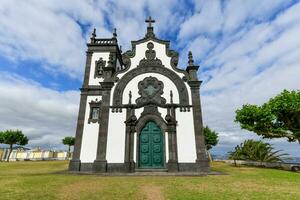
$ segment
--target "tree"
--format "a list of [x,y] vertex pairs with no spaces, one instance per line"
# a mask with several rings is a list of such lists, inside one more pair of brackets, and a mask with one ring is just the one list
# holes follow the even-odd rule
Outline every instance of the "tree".
[[62,142],[64,145],[68,145],[68,157],[70,157],[70,151],[71,145],[72,147],[75,143],[75,137],[65,137],[62,141]]
[[3,132],[1,132],[0,137],[2,141],[2,143],[7,144],[9,145],[9,149],[10,149],[7,159],[7,163],[9,160],[10,156],[13,149],[13,145],[16,144],[20,145],[24,145],[28,144],[28,138],[23,134],[21,130],[7,130]]
[[282,156],[288,155],[286,154],[279,154],[280,150],[274,151],[274,149],[271,144],[263,142],[264,141],[245,140],[242,144],[236,146],[234,150],[234,151],[229,152],[229,159],[233,159],[236,166],[236,160],[247,160],[263,162],[277,162],[282,161]]
[[243,157],[243,155],[241,147],[238,145],[237,145],[234,150],[234,151],[229,152],[229,159],[235,160],[234,161],[235,166],[237,166],[236,160],[241,160]]
[[205,127],[204,127],[203,131],[205,139],[206,150],[207,150],[209,160],[212,161],[211,155],[210,155],[209,151],[213,146],[217,145],[218,141],[218,133],[212,130],[207,126]]
[[3,143],[4,143],[3,134],[3,132],[0,132],[0,144]]
[[287,138],[288,142],[293,142],[297,141],[300,145],[300,90],[296,91],[290,91],[284,90],[282,93],[273,98],[272,98],[261,106],[246,104],[242,108],[237,110],[236,113],[235,122],[240,123],[242,129],[252,131],[264,138]]

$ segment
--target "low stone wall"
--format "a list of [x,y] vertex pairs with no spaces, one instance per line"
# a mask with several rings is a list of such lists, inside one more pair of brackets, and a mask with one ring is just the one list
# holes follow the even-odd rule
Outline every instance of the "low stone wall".
[[[12,161],[26,161],[33,160],[31,161],[46,160],[66,160],[70,159],[72,155],[71,154],[69,159],[68,154],[68,152],[62,151],[56,151],[36,150],[13,150],[10,156],[9,160]],[[0,161],[6,161],[9,153],[9,149],[0,149]]]
[[233,161],[235,160],[225,160],[226,163],[241,165],[253,166],[258,167],[275,168],[280,169],[292,171],[300,171],[300,163],[290,163],[272,162],[263,162],[251,161],[239,160]]

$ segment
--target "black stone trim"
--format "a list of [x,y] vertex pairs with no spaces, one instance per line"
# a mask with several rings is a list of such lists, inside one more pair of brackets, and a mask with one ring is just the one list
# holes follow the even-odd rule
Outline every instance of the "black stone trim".
[[114,173],[127,172],[127,171],[126,167],[124,163],[107,163],[107,172],[110,173]]
[[92,171],[93,171],[93,163],[81,163],[81,166],[80,171],[86,172],[85,171],[87,172]]
[[82,94],[84,94],[90,96],[102,96],[103,90],[100,86],[89,86],[85,88],[82,88],[80,89]]
[[167,68],[163,67],[159,67],[145,66],[146,67],[135,68],[130,71],[123,76],[119,81],[116,86],[113,95],[113,106],[116,107],[122,107],[123,92],[127,84],[134,78],[139,75],[146,73],[156,73],[161,74],[165,76],[171,80],[175,85],[178,91],[179,95],[179,101],[180,105],[184,107],[189,105],[189,98],[187,89],[184,83],[180,77],[173,71]]
[[178,153],[177,136],[177,132],[176,127],[177,125],[175,108],[173,107],[169,108],[168,108],[166,117],[165,118],[168,128],[168,140],[169,152],[168,171],[171,172],[176,172],[179,170],[178,165]]
[[124,108],[128,109],[126,108],[138,109],[147,106],[149,107],[152,106],[163,108],[172,108],[170,107],[179,108],[180,110],[180,112],[190,112],[190,108],[194,107],[191,105],[182,106],[179,104],[159,104],[153,101],[142,104],[138,105],[134,104],[124,104],[120,106],[110,106],[111,109],[112,107],[112,112],[122,112],[123,107]]
[[197,159],[196,160],[197,163],[202,166],[209,166],[208,157],[207,158],[205,143],[203,131],[203,126],[202,113],[200,99],[200,93],[199,89],[201,82],[202,81],[190,81],[192,82],[188,82],[190,86],[191,90],[192,99],[193,111],[194,131],[195,136],[196,152]]
[[[101,82],[101,87],[103,88],[102,101],[100,108],[100,118],[99,122],[101,125],[99,126],[98,139],[97,150],[96,159],[94,162],[93,167],[94,171],[106,172],[107,170],[106,151],[107,153],[107,137],[108,133],[109,115],[109,108],[111,92],[111,88],[113,87],[114,83],[112,82]],[[107,71],[105,79],[111,79],[108,77],[112,74]]]
[[168,130],[168,127],[166,123],[162,117],[158,114],[149,114],[145,115],[142,115],[137,121],[135,128],[137,133],[140,133],[143,128],[144,128],[145,124],[149,121],[153,121],[165,132],[169,131]]
[[[178,169],[178,171],[168,171],[170,170],[167,171],[171,173],[182,172],[210,172],[210,167],[205,165],[202,165],[198,163],[177,163]],[[117,174],[120,173],[128,173],[128,169],[126,165],[126,163],[107,163],[106,165],[106,169],[107,169],[105,173]],[[93,165],[95,164],[93,163],[80,163],[79,161],[79,166],[81,167],[77,170],[70,170],[72,171],[91,172],[96,172],[94,173],[101,172],[102,171],[94,171]],[[74,161],[70,161],[70,162],[69,166],[73,166]],[[167,166],[174,164],[172,163],[166,163]]]
[[86,50],[86,63],[84,76],[83,87],[87,87],[89,84],[90,71],[91,65],[91,61],[93,52],[88,50],[87,52]]
[[127,107],[126,118],[125,125],[126,123],[125,136],[125,152],[124,159],[125,167],[127,172],[133,172],[135,171],[134,152],[134,140],[135,126],[137,118],[136,117],[134,113],[134,109],[128,108]]
[[210,172],[210,168],[209,165],[202,165],[198,163],[178,163],[178,167],[180,172]]
[[69,171],[81,171],[81,161],[80,160],[76,160],[72,159],[71,161],[70,159],[69,165],[69,169],[68,167]]
[[81,96],[79,108],[79,112],[78,116],[75,140],[74,150],[72,159],[70,162],[69,166],[69,170],[74,171],[79,171],[80,167],[80,155],[82,142],[82,138],[84,126],[84,121],[86,108],[87,100],[87,95],[85,94],[81,94]]

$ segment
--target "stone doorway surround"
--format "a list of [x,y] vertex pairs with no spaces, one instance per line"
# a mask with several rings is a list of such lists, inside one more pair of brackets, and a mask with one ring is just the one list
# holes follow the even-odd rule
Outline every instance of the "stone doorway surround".
[[147,169],[151,170],[156,169],[164,169],[166,168],[165,159],[165,132],[163,131],[162,130],[160,126],[156,124],[156,122],[152,120],[148,120],[144,125],[144,126],[140,132],[137,132],[137,148],[136,152],[137,162],[137,168],[146,170]]

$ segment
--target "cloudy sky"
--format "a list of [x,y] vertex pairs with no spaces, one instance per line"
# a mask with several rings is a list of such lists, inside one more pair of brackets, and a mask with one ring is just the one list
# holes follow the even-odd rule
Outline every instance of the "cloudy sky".
[[[212,152],[216,154],[224,154],[245,139],[258,138],[255,134],[241,130],[238,125],[233,122],[235,110],[245,103],[261,104],[284,89],[294,90],[300,88],[300,0],[201,0],[189,1],[183,0],[147,1],[77,0],[1,0],[0,5],[0,130],[11,129],[21,129],[30,139],[29,147],[41,146],[48,148],[64,148],[60,143],[62,137],[75,134],[75,130],[79,101],[79,89],[82,83],[85,59],[86,43],[93,28],[97,27],[97,37],[111,37],[112,28],[117,28],[119,42],[124,51],[130,49],[130,41],[142,38],[146,30],[145,18],[150,15],[156,20],[155,33],[159,38],[171,40],[171,48],[180,52],[180,67],[185,68],[187,61],[187,51],[193,50],[195,61],[202,67],[198,75],[204,81],[201,89],[204,123],[219,132],[220,143]],[[283,138],[270,141],[275,147],[294,156],[300,156],[300,145],[296,143],[288,143]]]

